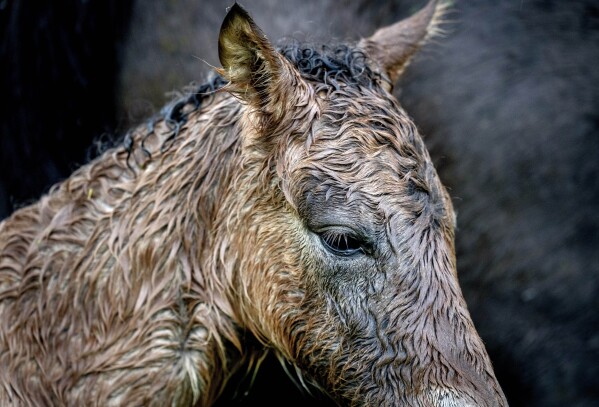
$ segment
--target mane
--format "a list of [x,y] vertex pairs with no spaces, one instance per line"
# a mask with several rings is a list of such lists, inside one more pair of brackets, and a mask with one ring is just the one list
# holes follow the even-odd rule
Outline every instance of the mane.
[[[146,130],[139,147],[147,157],[151,159],[151,154],[144,146],[144,141],[154,133],[156,123],[163,122],[167,129],[165,135],[165,130],[161,128],[161,132],[165,138],[161,148],[163,152],[178,135],[182,127],[187,121],[190,114],[204,107],[209,106],[215,93],[227,84],[224,78],[216,73],[212,73],[207,82],[201,85],[197,86],[190,85],[176,98],[161,109],[159,114],[155,115],[146,121]],[[130,169],[129,158],[136,146],[132,134],[137,129],[133,128],[127,132],[121,140],[113,145],[99,145],[98,152],[100,154],[111,147],[120,145],[128,152],[127,163]]]
[[342,44],[332,46],[328,45],[317,46],[295,42],[290,42],[279,47],[278,51],[297,68],[302,77],[310,81],[320,83],[338,90],[341,84],[356,87],[377,88],[384,78],[380,73],[372,69],[372,63],[366,54],[358,47]]
[[[303,78],[331,90],[338,90],[341,86],[362,87],[371,89],[379,87],[386,78],[378,72],[372,69],[372,64],[369,58],[360,48],[346,44],[316,46],[312,44],[292,41],[278,46],[277,51],[296,67]],[[157,123],[162,122],[166,125],[168,134],[163,134],[164,140],[161,150],[165,150],[177,136],[191,113],[210,105],[213,95],[227,84],[226,80],[216,73],[212,73],[206,82],[198,86],[189,86],[176,98],[162,108],[158,114],[145,121],[146,131],[139,147],[150,160],[152,155],[144,146],[144,141],[153,133]],[[98,155],[112,147],[122,147],[130,156],[136,147],[132,134],[133,129],[128,132],[115,143],[96,142]]]

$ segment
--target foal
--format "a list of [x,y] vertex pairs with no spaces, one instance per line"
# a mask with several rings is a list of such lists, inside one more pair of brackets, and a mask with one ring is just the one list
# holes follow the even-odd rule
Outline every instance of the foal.
[[220,74],[197,92],[168,106],[161,117],[128,133],[123,146],[113,148],[80,169],[36,203],[18,211],[0,225],[0,405],[202,406],[211,405],[235,370],[257,361],[270,349],[342,405],[471,406],[507,406],[482,343],[475,330],[458,285],[453,246],[455,217],[449,197],[441,184],[416,128],[389,91],[417,48],[434,32],[442,7],[433,1],[411,18],[382,29],[356,45],[313,47],[294,43],[276,50],[240,5],[233,5],[224,20],[219,37]]

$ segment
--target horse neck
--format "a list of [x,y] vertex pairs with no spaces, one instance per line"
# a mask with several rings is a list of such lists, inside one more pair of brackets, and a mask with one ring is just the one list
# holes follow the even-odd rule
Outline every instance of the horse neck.
[[114,266],[113,274],[123,273],[123,283],[135,287],[135,279],[143,280],[177,286],[186,300],[204,305],[208,311],[205,317],[219,320],[204,322],[223,332],[210,332],[239,346],[232,320],[233,312],[225,293],[225,284],[219,267],[213,263],[216,214],[220,203],[224,200],[238,165],[240,148],[238,122],[241,115],[241,105],[231,96],[220,94],[206,107],[192,113],[173,138],[172,125],[163,120],[154,121],[151,132],[143,125],[130,134],[130,152],[123,146],[108,151],[96,160],[80,169],[53,194],[63,196],[62,201],[86,201],[87,213],[98,225],[88,238],[90,247],[108,246],[106,253],[115,258],[105,262]]
[[[172,139],[167,122],[157,120],[151,133],[145,125],[134,131],[126,144],[110,150],[78,170],[68,179],[55,187],[37,203],[18,211],[0,225],[0,276],[11,276],[0,288],[0,314],[3,318],[12,298],[21,298],[22,306],[43,314],[42,321],[51,313],[51,306],[41,307],[38,302],[46,298],[64,302],[69,311],[51,316],[63,318],[65,326],[57,322],[49,328],[69,326],[76,332],[95,333],[94,340],[106,340],[106,346],[131,346],[130,352],[141,352],[144,357],[162,357],[156,348],[178,349],[184,343],[203,383],[217,383],[207,387],[218,393],[218,386],[243,358],[243,349],[219,264],[213,255],[218,234],[215,230],[220,202],[234,200],[234,189],[231,185],[240,163],[239,122],[242,108],[230,95],[216,96],[212,104],[190,114],[177,135]],[[38,290],[67,290],[69,295],[37,295]],[[12,316],[29,315],[28,310]],[[34,294],[25,296],[25,289]],[[25,284],[31,280],[40,284]],[[214,397],[212,393],[201,397]]]
[[132,139],[136,147],[128,156],[125,163],[129,170],[136,173],[135,177],[127,181],[131,186],[124,218],[131,233],[128,245],[133,246],[135,241],[144,242],[151,240],[165,248],[164,254],[178,252],[173,257],[174,267],[182,273],[181,283],[210,303],[215,303],[224,309],[228,308],[221,293],[223,284],[218,267],[211,263],[214,249],[215,226],[219,204],[225,200],[239,165],[240,146],[238,121],[241,115],[241,105],[229,95],[219,95],[207,108],[192,113],[177,135],[172,139],[172,126],[164,121],[156,122],[152,134],[135,134]]
[[[245,352],[239,337],[236,312],[231,302],[230,291],[222,262],[217,257],[228,239],[227,232],[219,227],[225,221],[222,208],[238,200],[237,182],[241,164],[240,122],[243,108],[239,102],[227,94],[219,96],[206,108],[192,114],[175,139],[169,141],[169,132],[160,133],[165,122],[157,123],[152,137],[134,135],[134,142],[137,147],[130,155],[129,164],[137,174],[131,181],[132,187],[124,218],[120,220],[131,233],[127,243],[114,251],[142,258],[149,244],[157,252],[151,278],[164,279],[172,278],[185,294],[186,301],[203,305],[207,311],[196,322],[208,326],[222,364],[230,363],[231,353]],[[223,373],[234,368],[222,366]],[[141,140],[145,137],[146,141],[143,145],[143,152]],[[119,241],[113,237],[108,241]]]

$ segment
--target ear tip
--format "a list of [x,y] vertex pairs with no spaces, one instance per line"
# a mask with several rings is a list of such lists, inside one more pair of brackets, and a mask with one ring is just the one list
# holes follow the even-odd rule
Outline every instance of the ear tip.
[[251,19],[247,11],[236,2],[234,2],[231,6],[227,7],[227,12],[221,24],[219,32],[218,48],[219,60],[222,62],[227,59],[227,47],[225,44],[225,39],[233,40],[238,36],[238,32],[245,22]]
[[239,17],[247,19],[251,17],[250,16],[249,14],[240,4],[235,1],[232,5],[227,8],[227,13],[225,17],[224,21],[230,21],[234,19]]
[[379,29],[370,37],[361,39],[358,45],[376,62],[383,68],[392,83],[396,81],[402,72],[409,63],[414,53],[430,38],[440,32],[438,26],[442,21],[442,16],[447,10],[452,0],[429,0],[426,5],[413,15],[396,23]]
[[234,2],[231,6],[227,7],[227,12],[231,12],[233,10],[238,10],[236,11],[243,10],[243,7],[236,1],[234,1]]
[[234,4],[227,8],[227,13],[224,18],[220,28],[220,36],[227,32],[231,30],[235,31],[238,30],[245,25],[248,24],[252,27],[254,24],[252,19],[249,14],[239,3],[235,2]]
[[261,30],[255,23],[250,15],[239,3],[235,2],[229,7],[226,15],[221,25],[220,30],[218,43],[219,53],[219,58],[224,67],[232,46],[246,47],[253,42],[259,41],[263,42],[262,46],[267,46],[266,37]]

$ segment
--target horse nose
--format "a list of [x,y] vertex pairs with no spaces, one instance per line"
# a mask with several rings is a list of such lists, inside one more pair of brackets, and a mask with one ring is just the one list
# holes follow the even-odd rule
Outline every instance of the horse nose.
[[451,363],[456,369],[454,375],[429,386],[421,393],[427,401],[424,405],[438,407],[507,407],[508,403],[496,379],[490,369],[477,370],[472,364],[466,362],[463,357],[459,359],[452,359],[449,354]]
[[449,388],[442,388],[436,387],[428,390],[427,395],[428,403],[425,405],[430,405],[434,407],[478,407],[482,406],[499,407],[508,406],[499,394],[496,399],[490,398],[487,396],[480,399],[476,395]]
[[463,396],[451,389],[434,388],[429,390],[428,397],[431,406],[438,407],[477,407],[474,403],[466,400]]

